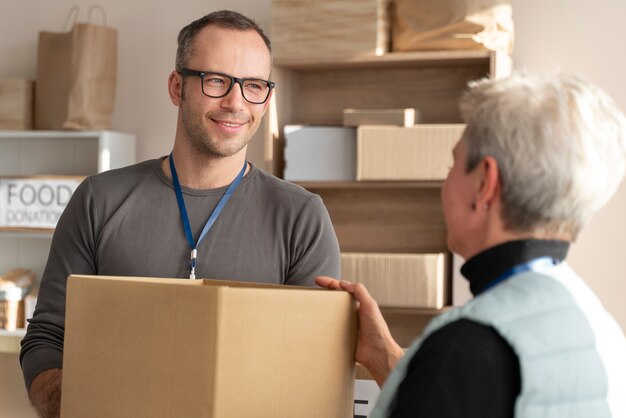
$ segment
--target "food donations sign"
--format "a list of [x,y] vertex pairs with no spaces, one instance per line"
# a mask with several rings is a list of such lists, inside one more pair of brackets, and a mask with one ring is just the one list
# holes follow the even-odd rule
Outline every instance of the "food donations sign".
[[65,178],[61,177],[32,177],[30,178],[6,178],[0,179],[0,227],[19,228],[54,228],[71,196],[82,180],[78,177]]

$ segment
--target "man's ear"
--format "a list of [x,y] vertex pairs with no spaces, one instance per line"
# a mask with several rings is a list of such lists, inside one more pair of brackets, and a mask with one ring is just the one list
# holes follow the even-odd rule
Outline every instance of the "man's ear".
[[169,76],[168,81],[168,92],[171,100],[174,105],[179,107],[181,105],[182,101],[183,77],[176,71],[172,71]]
[[264,115],[272,99],[274,93],[274,89],[272,89],[269,94],[268,98],[264,104],[263,109],[263,115]]
[[500,199],[500,174],[497,162],[492,156],[487,156],[482,159],[477,168],[480,184],[476,203],[478,207],[487,207],[491,205],[495,199]]

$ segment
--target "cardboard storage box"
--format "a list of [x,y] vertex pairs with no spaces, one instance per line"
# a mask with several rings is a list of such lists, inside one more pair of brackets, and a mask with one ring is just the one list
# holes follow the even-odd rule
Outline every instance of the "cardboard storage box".
[[347,292],[295,287],[206,280],[133,278],[72,275],[68,278],[63,381],[62,418],[189,417],[199,418],[260,417],[275,418],[352,417],[355,372],[356,314],[355,302]]
[[457,141],[461,138],[465,124],[429,124],[410,127],[380,126],[362,126],[357,129],[357,180],[444,180],[453,162],[452,151]]
[[18,78],[11,78],[7,79],[0,79],[0,130],[31,130],[33,126],[34,92],[34,82],[30,80]]
[[412,126],[419,121],[419,112],[411,108],[403,109],[344,109],[343,114],[343,125],[356,127],[362,125],[394,125],[407,127]]
[[348,127],[316,126],[286,125],[284,129],[285,139],[285,164],[284,179],[291,181],[354,181],[356,177],[356,129]]
[[388,0],[272,0],[270,33],[274,58],[279,62],[287,62],[308,61],[320,59],[342,59],[351,57],[372,56],[381,55],[389,51],[390,42]]
[[342,279],[364,284],[381,307],[416,308],[434,308],[439,309],[448,303],[449,295],[447,276],[446,254],[442,253],[432,254],[395,254],[373,253],[341,253],[341,269]]

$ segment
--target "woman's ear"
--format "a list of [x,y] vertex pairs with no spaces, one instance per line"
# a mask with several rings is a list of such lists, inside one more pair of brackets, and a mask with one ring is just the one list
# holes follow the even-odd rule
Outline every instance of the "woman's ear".
[[176,71],[172,71],[168,79],[168,90],[170,98],[172,102],[175,106],[180,106],[182,102],[182,97],[183,79],[181,75]]
[[476,169],[478,177],[480,183],[478,193],[476,200],[476,206],[479,208],[488,208],[495,200],[500,198],[500,175],[497,161],[492,156],[487,156],[482,159]]

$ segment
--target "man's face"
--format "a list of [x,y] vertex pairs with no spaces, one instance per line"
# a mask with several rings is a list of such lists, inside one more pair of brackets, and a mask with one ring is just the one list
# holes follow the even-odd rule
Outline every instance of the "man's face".
[[[185,77],[181,99],[181,108],[182,124],[187,138],[195,149],[203,155],[218,157],[227,157],[237,154],[245,148],[258,128],[269,100],[262,104],[251,104],[244,99],[239,85],[235,84],[227,95],[221,98],[213,98],[203,95],[201,87],[201,79],[197,77]],[[217,26],[208,26],[201,30],[196,36],[193,42],[193,54],[187,64],[187,69],[225,73],[238,78],[257,78],[267,80],[271,69],[271,60],[269,52],[261,37],[254,30],[242,31],[221,28]]]

